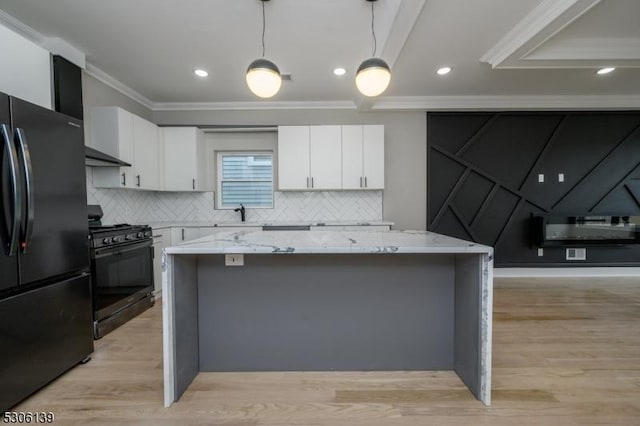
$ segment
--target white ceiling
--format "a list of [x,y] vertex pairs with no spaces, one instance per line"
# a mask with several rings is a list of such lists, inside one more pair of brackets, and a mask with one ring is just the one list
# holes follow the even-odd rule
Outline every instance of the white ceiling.
[[[293,81],[284,83],[280,93],[268,102],[257,100],[247,88],[243,77],[248,64],[261,55],[261,1],[255,0],[0,0],[0,9],[5,12],[4,20],[30,36],[58,37],[86,54],[89,72],[133,94],[153,109],[225,105],[326,105],[371,108],[416,108],[446,106],[449,99],[483,98],[506,103],[505,97],[548,97],[577,96],[597,102],[595,96],[604,96],[640,108],[640,0],[380,0],[375,3],[378,54],[390,63],[393,73],[391,86],[381,98],[363,101],[354,88],[354,72],[360,62],[371,55],[370,3],[364,0],[274,0],[267,2],[266,56],[275,62],[283,72],[292,74]],[[613,73],[603,77],[595,75],[597,67],[607,64],[620,67]],[[201,81],[191,71],[198,66],[209,70],[211,76]],[[446,64],[454,69],[447,77],[436,76],[435,69]],[[338,79],[331,72],[336,65],[346,67],[347,75]]]

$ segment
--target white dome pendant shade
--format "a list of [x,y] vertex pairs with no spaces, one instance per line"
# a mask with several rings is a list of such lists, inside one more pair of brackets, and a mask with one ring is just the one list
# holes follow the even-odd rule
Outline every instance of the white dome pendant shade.
[[391,76],[390,67],[383,59],[376,57],[377,45],[377,41],[375,33],[375,26],[374,3],[378,0],[365,0],[371,3],[371,26],[373,46],[373,53],[372,57],[362,62],[358,68],[356,73],[355,80],[357,89],[365,96],[370,97],[374,97],[383,93],[387,88],[390,82]]
[[262,58],[252,61],[248,67],[246,73],[246,81],[249,88],[255,95],[261,98],[270,98],[277,94],[280,89],[282,81],[281,75],[277,66],[271,61],[265,58],[265,33],[266,27],[265,4],[268,0],[260,0],[262,4]]
[[387,88],[390,82],[391,76],[390,69],[387,63],[380,58],[373,57],[363,61],[361,65],[358,68],[355,79],[356,85],[359,91],[364,95],[370,97],[374,97],[383,93]]
[[282,82],[280,71],[274,63],[264,58],[253,60],[249,66],[246,73],[246,81],[249,88],[256,96],[263,98],[269,98],[277,94],[280,89]]

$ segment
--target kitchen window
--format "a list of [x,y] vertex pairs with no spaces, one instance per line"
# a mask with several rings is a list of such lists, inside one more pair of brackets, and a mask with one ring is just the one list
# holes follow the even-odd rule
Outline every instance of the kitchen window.
[[269,152],[218,152],[217,157],[217,205],[219,209],[225,209],[236,208],[241,204],[246,207],[257,208],[273,208],[273,154]]

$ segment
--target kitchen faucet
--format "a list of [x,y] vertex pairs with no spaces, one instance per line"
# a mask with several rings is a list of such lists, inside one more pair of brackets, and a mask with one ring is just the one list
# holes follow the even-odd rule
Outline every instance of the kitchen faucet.
[[242,203],[241,205],[240,203],[240,208],[238,208],[234,209],[234,212],[240,212],[241,216],[241,221],[244,222],[245,222],[245,208]]

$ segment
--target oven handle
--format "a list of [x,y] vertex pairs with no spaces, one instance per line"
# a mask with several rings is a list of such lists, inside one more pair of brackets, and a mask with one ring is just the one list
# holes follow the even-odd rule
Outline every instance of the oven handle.
[[129,245],[121,248],[117,248],[107,247],[103,249],[97,249],[93,255],[92,253],[92,258],[97,259],[115,255],[120,255],[124,253],[148,247],[151,248],[152,244],[150,240],[143,243]]

